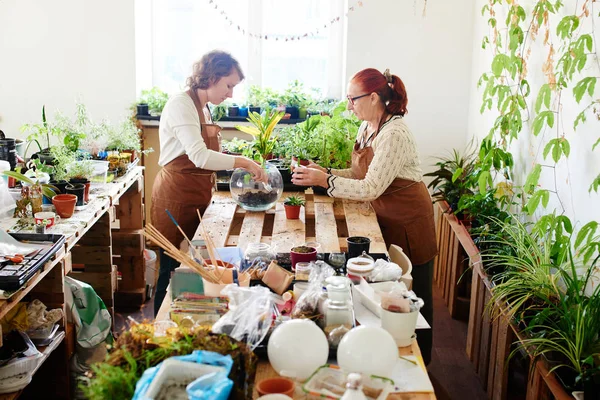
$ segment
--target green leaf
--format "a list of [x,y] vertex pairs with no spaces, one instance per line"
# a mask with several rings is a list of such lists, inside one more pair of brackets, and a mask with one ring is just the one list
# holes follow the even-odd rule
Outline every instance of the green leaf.
[[530,95],[531,89],[529,82],[527,80],[523,79],[521,82],[521,88],[522,92],[525,88],[526,89],[524,93],[523,92],[523,97],[526,97]]
[[584,123],[586,120],[585,110],[578,114],[574,122],[574,129],[576,129],[579,124],[580,123]]
[[536,164],[533,169],[528,176],[526,181],[524,185],[524,190],[528,193],[532,193],[538,184],[541,174],[541,170],[542,166],[540,164]]
[[539,205],[540,201],[542,202],[542,207],[546,207],[549,201],[549,194],[550,194],[548,190],[537,190],[531,197],[527,203],[525,207],[529,215],[533,215]]
[[592,150],[596,150],[595,149],[599,144],[600,146],[600,137],[594,144],[592,148]]
[[497,22],[495,18],[491,18],[488,20],[488,24],[493,28],[497,26],[496,25]]
[[574,246],[576,250],[579,247],[588,236],[590,240],[593,237],[598,227],[598,222],[594,221],[592,221],[583,226],[577,235]]
[[569,15],[571,16],[566,16],[561,20],[557,26],[556,31],[558,36],[563,40],[569,38],[572,34],[578,27],[580,22],[578,17],[574,15]]
[[540,133],[544,125],[547,124],[551,129],[554,125],[554,113],[551,111],[543,111],[537,115],[534,119],[533,126],[533,133],[536,137]]
[[543,152],[543,157],[545,160],[547,156],[550,152],[556,145],[556,143],[557,139],[551,139],[546,145]]
[[459,168],[461,167],[457,168],[455,172],[453,173],[452,177],[452,181],[453,183],[461,176],[463,172],[463,168]]
[[487,184],[490,179],[491,181],[491,175],[489,171],[483,171],[480,175],[478,179],[478,183],[480,192],[484,196],[487,191]]
[[567,216],[561,215],[556,218],[557,222],[558,223],[562,223],[562,224],[564,228],[567,233],[572,234],[573,230],[572,224],[570,220]]
[[489,11],[490,7],[489,9],[489,4],[485,4],[487,5],[484,5],[481,11],[481,15],[484,16],[485,12],[488,11]]
[[496,77],[500,77],[504,68],[505,63],[504,60],[505,55],[501,54],[497,54],[494,58],[492,62],[492,71]]
[[555,163],[556,163],[559,161],[561,154],[561,147],[558,142],[553,146],[552,153],[552,157]]
[[560,144],[562,148],[562,153],[565,154],[566,157],[569,157],[570,153],[570,144],[568,140],[564,138],[563,137],[560,141]]
[[538,114],[541,110],[542,103],[543,104],[548,108],[550,107],[550,103],[551,97],[552,92],[550,87],[549,84],[544,84],[540,89],[540,90],[537,97],[535,105],[535,110]]
[[590,192],[594,191],[595,192],[597,193],[599,188],[600,188],[600,175],[598,175],[594,180],[590,186],[589,191]]
[[597,79],[596,77],[586,77],[577,83],[573,89],[573,93],[578,104],[581,101],[586,91],[587,91],[590,96],[593,96]]

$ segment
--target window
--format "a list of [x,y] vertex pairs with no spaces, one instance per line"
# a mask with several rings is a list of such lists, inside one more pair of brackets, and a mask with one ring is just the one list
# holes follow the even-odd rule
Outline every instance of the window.
[[[343,19],[323,30],[323,25],[343,13],[344,0],[336,0],[325,2],[317,0],[229,0],[225,1],[193,0],[138,0],[136,4],[136,61],[138,92],[146,88],[157,86],[170,93],[181,91],[195,61],[211,49],[221,49],[231,52],[241,64],[247,79],[234,91],[234,101],[242,102],[249,84],[283,90],[292,81],[296,79],[304,83],[305,89],[318,88],[321,94],[328,97],[341,97],[343,40]],[[284,41],[285,36],[305,34],[309,32],[315,32],[302,40]],[[250,37],[249,32],[268,36],[267,40]],[[238,24],[246,31],[245,35],[236,28]]]

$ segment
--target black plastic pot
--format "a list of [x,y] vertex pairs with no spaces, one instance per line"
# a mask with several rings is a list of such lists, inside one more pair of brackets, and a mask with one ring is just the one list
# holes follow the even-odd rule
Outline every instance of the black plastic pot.
[[290,119],[298,119],[299,117],[299,108],[297,107],[287,107],[286,105],[285,112],[290,114]]
[[34,159],[39,159],[41,163],[45,164],[50,166],[53,165],[55,159],[53,155],[51,153],[49,149],[45,149],[41,151],[32,155],[31,158]]
[[148,104],[144,103],[141,103],[137,105],[137,115],[140,116],[149,116],[149,108]]
[[369,253],[370,245],[371,240],[366,237],[354,236],[346,239],[348,246],[348,259],[360,256],[364,252],[368,254]]
[[56,187],[59,191],[60,192],[56,194],[66,194],[66,187],[70,184],[65,180],[57,181],[53,180],[52,180],[48,183],[51,185]]
[[0,139],[0,160],[4,160],[9,162],[11,169],[15,168],[17,161],[16,154],[17,156],[16,149],[16,143],[15,139],[7,138],[5,139]]
[[249,112],[250,113],[255,112],[260,114],[261,110],[261,107],[252,107],[252,106],[248,108]]
[[68,194],[73,194],[77,196],[77,199],[76,206],[82,206],[85,204],[84,201],[84,197],[85,185],[81,183],[73,183],[66,186],[66,190]]
[[239,115],[239,107],[237,106],[233,106],[228,108],[228,116],[231,117],[235,117]]

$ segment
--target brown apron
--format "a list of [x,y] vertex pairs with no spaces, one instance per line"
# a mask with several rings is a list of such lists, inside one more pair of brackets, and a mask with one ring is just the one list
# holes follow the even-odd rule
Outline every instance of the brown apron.
[[[396,178],[384,192],[375,200],[370,202],[375,211],[387,247],[393,244],[400,246],[410,259],[413,265],[419,265],[424,264],[433,259],[437,254],[437,245],[432,200],[424,183],[400,178]],[[359,144],[355,143],[352,155],[352,171],[355,179],[364,179],[374,156],[374,152],[369,142],[365,147],[360,149]]]
[[[173,245],[178,246],[183,241],[183,236],[169,217],[165,210],[169,211],[189,238],[193,236],[199,223],[196,208],[203,214],[210,203],[216,180],[215,171],[198,168],[189,160],[187,155],[183,154],[170,162],[159,171],[154,183],[152,194],[151,218],[154,225]],[[195,91],[189,89],[187,93],[193,100],[199,116],[201,125],[201,135],[208,149],[221,152],[221,126],[206,123],[202,105]]]

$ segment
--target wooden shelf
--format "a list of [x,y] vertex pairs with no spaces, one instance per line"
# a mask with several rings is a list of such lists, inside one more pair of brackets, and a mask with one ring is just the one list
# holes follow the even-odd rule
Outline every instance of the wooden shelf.
[[[65,332],[60,330],[57,334],[57,338],[48,346],[38,347],[38,351],[42,352],[42,356],[39,360],[36,366],[31,373],[32,378],[35,374],[56,348],[64,341],[65,337]],[[0,394],[0,400],[14,400],[18,398],[22,394],[24,389],[18,391],[4,394]]]
[[0,320],[12,309],[14,305],[19,303],[56,265],[59,264],[65,253],[64,247],[53,256],[52,260],[45,264],[43,268],[34,275],[23,287],[7,300],[0,300]]

